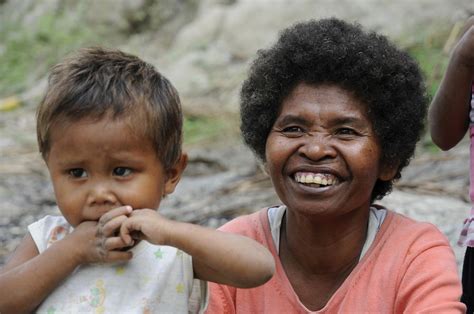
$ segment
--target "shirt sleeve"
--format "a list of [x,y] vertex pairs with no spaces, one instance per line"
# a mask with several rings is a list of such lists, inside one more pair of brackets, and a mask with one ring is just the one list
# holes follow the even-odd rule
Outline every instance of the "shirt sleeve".
[[64,217],[60,216],[50,216],[48,215],[33,223],[28,226],[28,230],[40,253],[44,252],[51,244],[65,237],[64,236],[72,231],[72,227],[68,224]]

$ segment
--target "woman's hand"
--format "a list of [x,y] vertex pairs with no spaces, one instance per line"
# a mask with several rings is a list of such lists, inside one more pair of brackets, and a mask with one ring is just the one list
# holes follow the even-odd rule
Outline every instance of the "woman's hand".
[[79,264],[94,263],[105,263],[121,261],[126,261],[132,258],[132,252],[122,251],[125,248],[130,247],[134,243],[127,243],[123,241],[119,234],[120,228],[123,222],[127,220],[133,209],[129,206],[123,206],[111,210],[102,216],[98,222],[94,221],[85,221],[78,225],[71,234],[63,240],[70,241],[70,245],[73,251],[77,256],[79,260]]

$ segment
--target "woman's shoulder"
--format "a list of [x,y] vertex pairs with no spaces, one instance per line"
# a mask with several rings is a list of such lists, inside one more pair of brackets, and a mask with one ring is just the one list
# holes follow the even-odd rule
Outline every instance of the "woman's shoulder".
[[240,216],[233,219],[228,222],[219,228],[220,231],[229,232],[243,235],[255,238],[255,236],[262,236],[268,228],[268,218],[267,216],[268,208],[263,208],[250,214]]
[[407,244],[432,245],[450,246],[449,242],[446,236],[435,225],[430,222],[419,221],[400,213],[391,210],[387,210],[387,221],[382,226],[383,235],[393,241],[400,241]]

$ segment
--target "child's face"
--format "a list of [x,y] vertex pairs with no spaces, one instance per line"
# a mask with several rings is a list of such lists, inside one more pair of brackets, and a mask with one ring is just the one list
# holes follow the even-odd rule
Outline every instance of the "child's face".
[[146,208],[157,209],[164,195],[172,193],[186,164],[186,158],[184,154],[176,167],[166,172],[154,149],[152,143],[147,139],[136,135],[130,128],[127,119],[112,119],[106,117],[100,120],[85,119],[75,122],[58,124],[51,131],[51,147],[46,161],[52,180],[58,206],[65,217],[71,225],[76,226],[82,222],[89,220],[96,221],[106,212],[119,206],[128,205],[135,209]]

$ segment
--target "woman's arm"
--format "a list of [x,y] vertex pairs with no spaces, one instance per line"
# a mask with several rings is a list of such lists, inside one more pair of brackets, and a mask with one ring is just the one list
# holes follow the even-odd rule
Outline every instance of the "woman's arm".
[[462,139],[466,132],[469,125],[469,119],[471,87],[474,77],[474,17],[471,17],[466,24],[464,34],[457,44],[451,55],[449,63],[439,88],[431,104],[429,114],[431,136],[434,143],[444,150],[447,150],[453,147]]
[[239,235],[223,232],[193,224],[171,221],[159,215],[156,211],[148,209],[133,210],[129,218],[122,224],[121,233],[124,242],[131,243],[132,239],[131,234],[135,234],[135,238],[145,239],[151,243],[156,244],[173,246],[184,251],[193,257],[193,267],[196,278],[242,288],[254,287],[263,284],[271,278],[275,267],[273,257],[267,249],[252,239]]

